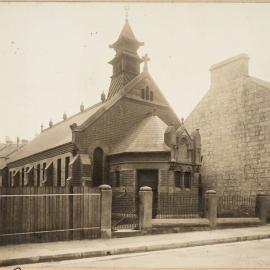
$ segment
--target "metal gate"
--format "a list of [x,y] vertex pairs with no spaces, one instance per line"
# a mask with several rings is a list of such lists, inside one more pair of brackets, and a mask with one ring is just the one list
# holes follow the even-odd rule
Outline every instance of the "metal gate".
[[138,229],[138,221],[139,223],[138,214],[138,194],[134,192],[114,192],[113,190],[112,197],[112,230],[114,231],[120,229]]

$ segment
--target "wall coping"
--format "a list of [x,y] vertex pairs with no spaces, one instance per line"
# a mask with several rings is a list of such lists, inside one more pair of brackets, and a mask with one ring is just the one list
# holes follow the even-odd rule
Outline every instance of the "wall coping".
[[249,60],[249,56],[247,54],[243,53],[244,54],[240,54],[225,60],[215,64],[210,67],[210,71],[212,71],[216,69],[220,68],[233,62],[240,61],[238,60],[244,59]]

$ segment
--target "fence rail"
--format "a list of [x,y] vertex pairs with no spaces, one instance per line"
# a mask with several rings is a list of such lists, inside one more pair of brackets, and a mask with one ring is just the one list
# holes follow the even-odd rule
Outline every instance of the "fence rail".
[[89,188],[77,187],[70,188],[66,187],[22,187],[18,188],[0,188],[0,244],[27,242],[54,241],[72,239],[91,238],[95,238],[99,237],[100,231],[100,195],[94,190]]
[[197,218],[201,216],[202,216],[202,203],[198,195],[196,194],[171,193],[159,193],[158,196],[158,200],[156,212],[157,213],[156,218]]
[[217,216],[220,217],[255,217],[256,215],[256,196],[254,195],[228,195],[220,194],[218,197],[218,201]]

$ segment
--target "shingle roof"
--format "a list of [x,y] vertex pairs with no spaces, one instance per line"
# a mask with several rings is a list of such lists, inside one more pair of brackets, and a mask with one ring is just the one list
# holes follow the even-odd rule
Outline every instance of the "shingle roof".
[[72,132],[69,126],[75,123],[79,126],[100,109],[104,105],[101,103],[99,103],[71,117],[64,121],[62,121],[54,125],[54,126],[43,131],[35,138],[13,155],[9,158],[9,163],[36,154],[40,152],[60,146],[68,143],[72,141]]
[[124,84],[125,85],[134,78],[134,75],[130,74],[129,74],[124,73],[112,78],[111,81],[108,93],[108,95],[107,99],[109,99],[116,94],[119,90],[123,88]]
[[167,125],[157,116],[148,116],[130,131],[128,135],[118,144],[114,147],[110,154],[117,154],[127,152],[167,152],[171,150],[165,145],[164,140],[164,133],[167,127]]

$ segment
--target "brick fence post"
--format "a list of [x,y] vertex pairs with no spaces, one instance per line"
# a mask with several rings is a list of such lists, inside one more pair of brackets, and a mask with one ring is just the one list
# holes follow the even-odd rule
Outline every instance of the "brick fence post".
[[152,199],[153,197],[152,190],[150,187],[144,186],[140,188],[139,195],[139,229],[142,231],[151,231],[152,227]]
[[256,216],[260,219],[262,224],[267,224],[267,197],[265,193],[261,192],[262,193],[258,193],[256,197]]
[[216,227],[217,217],[217,195],[215,190],[207,190],[205,194],[205,208],[206,206],[205,213],[205,217],[208,218],[209,222],[210,228],[213,229]]
[[100,201],[100,215],[101,223],[100,221],[101,231],[101,238],[111,238],[111,223],[112,203],[112,193],[111,186],[103,184],[105,185],[99,185],[101,198]]

